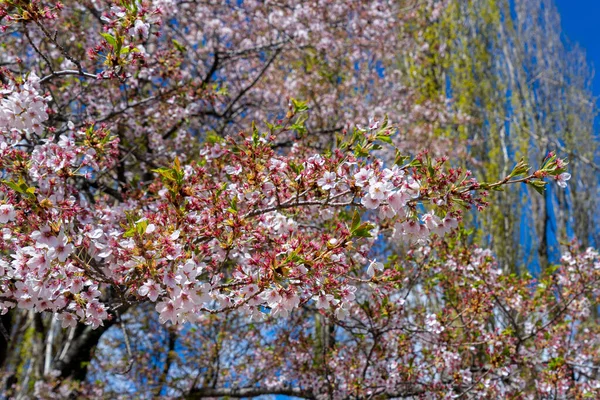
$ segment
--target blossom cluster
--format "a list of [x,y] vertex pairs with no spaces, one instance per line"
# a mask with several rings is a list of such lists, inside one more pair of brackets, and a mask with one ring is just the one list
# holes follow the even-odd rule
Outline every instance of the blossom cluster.
[[[79,320],[96,327],[111,315],[99,300],[102,287],[123,288],[120,296],[128,302],[149,300],[155,303],[161,322],[183,323],[196,320],[205,314],[237,309],[255,317],[284,315],[313,300],[319,308],[343,320],[353,305],[356,288],[352,281],[366,274],[367,280],[386,273],[383,263],[368,260],[369,251],[380,235],[377,227],[390,226],[391,238],[412,243],[427,243],[430,233],[440,237],[456,228],[464,205],[481,208],[486,204],[474,191],[478,184],[459,169],[444,170],[445,159],[431,160],[425,152],[410,162],[402,158],[389,169],[369,153],[388,142],[393,129],[385,122],[371,122],[368,128],[356,127],[331,155],[316,154],[309,148],[294,146],[289,154],[278,154],[272,149],[273,133],[259,133],[207,143],[200,151],[198,161],[182,166],[178,158],[170,167],[156,168],[157,179],[138,203],[128,200],[117,206],[93,203],[77,190],[76,180],[91,182],[115,161],[117,140],[101,127],[70,131],[71,125],[53,140],[41,138],[28,155],[29,167],[24,171],[16,167],[23,152],[11,154],[5,165],[10,173],[1,217],[6,225],[4,246],[12,250],[10,263],[5,261],[4,311],[13,306],[59,313],[65,327]],[[366,210],[367,221],[357,212],[343,224],[330,219],[338,210]],[[288,117],[290,121],[302,119],[303,105],[294,100]],[[37,211],[25,221],[27,207]]]
[[14,82],[9,86],[0,91],[0,131],[5,134],[10,134],[19,133],[23,131],[29,134],[34,134],[41,135],[44,129],[43,124],[48,118],[46,101],[49,100],[40,93],[39,79],[35,73],[31,73],[23,83],[19,84]]

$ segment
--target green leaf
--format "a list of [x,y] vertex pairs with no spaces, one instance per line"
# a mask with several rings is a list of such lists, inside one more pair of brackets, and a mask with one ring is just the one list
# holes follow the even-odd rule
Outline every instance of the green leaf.
[[392,140],[390,136],[385,134],[379,134],[375,137],[379,140],[386,143],[391,144],[392,144]]
[[234,196],[230,202],[231,208],[233,210],[234,210],[236,214],[238,209],[237,207],[237,203],[238,199],[237,196]]
[[4,180],[1,182],[8,186],[16,192],[19,193],[23,193],[23,191],[18,183],[13,182],[13,181]]
[[538,192],[538,193],[543,195],[545,191],[545,187],[547,182],[539,180],[530,180],[528,183],[532,188]]
[[136,233],[136,229],[137,228],[133,227],[124,232],[123,237],[126,238],[134,237]]
[[224,142],[224,141],[223,137],[222,137],[215,132],[214,131],[210,131],[205,134],[206,135],[205,138],[206,142],[210,143],[211,144],[219,143],[220,144]]
[[394,165],[403,166],[410,158],[411,157],[404,155],[402,155],[399,150],[396,150],[396,154],[394,163],[396,164]]
[[422,164],[419,160],[415,159],[411,161],[408,165],[411,167],[420,167]]
[[23,195],[23,196],[31,199],[35,199],[35,193],[36,189],[35,187],[31,187],[21,178],[19,178],[18,182],[11,181],[7,180],[0,181],[5,184],[18,193]]
[[298,100],[292,98],[291,100],[293,108],[294,113],[298,113],[303,112],[308,110],[308,106],[306,102]]
[[558,369],[564,365],[565,363],[565,359],[559,356],[552,359],[548,362],[548,366],[550,370],[554,370]]
[[114,36],[108,33],[100,33],[100,34],[106,41],[106,42],[114,48],[118,47],[117,46],[117,41]]
[[370,232],[374,227],[374,225],[369,223],[363,223],[356,229],[352,232],[352,236],[355,237],[369,238],[373,236],[371,234]]
[[354,153],[356,157],[367,157],[369,154],[368,150],[367,150],[362,146],[359,144],[357,144],[355,149]]
[[172,39],[172,42],[173,44],[179,52],[184,53],[187,51],[186,47],[176,40],[174,39]]
[[137,232],[140,236],[144,234],[148,225],[148,221],[147,220],[143,220],[137,223],[136,224],[136,228],[135,228]]
[[513,177],[522,175],[527,174],[530,169],[529,165],[524,161],[524,158],[520,158],[522,159],[516,164],[511,173],[510,176]]
[[172,169],[168,168],[160,167],[162,168],[154,169],[151,171],[154,172],[158,174],[163,178],[166,180],[171,181],[176,181],[176,177],[174,172]]
[[305,128],[305,123],[308,118],[308,114],[303,114],[299,116],[298,117],[291,127],[292,129],[293,130],[297,132],[300,136],[304,135],[307,131],[306,126]]
[[252,134],[252,141],[254,145],[258,145],[259,139],[259,132],[254,121],[253,120],[251,124]]
[[303,168],[304,167],[300,164],[297,164],[291,161],[288,164],[288,165],[296,174],[300,174],[302,172]]

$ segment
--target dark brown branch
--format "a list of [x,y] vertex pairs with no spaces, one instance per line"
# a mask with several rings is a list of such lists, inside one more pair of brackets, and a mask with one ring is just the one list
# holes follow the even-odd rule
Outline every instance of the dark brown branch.
[[264,66],[251,83],[239,92],[235,99],[231,101],[225,110],[222,114],[223,116],[228,117],[236,103],[249,91],[253,88],[266,72],[277,57],[280,53],[282,49],[277,49],[274,54]]

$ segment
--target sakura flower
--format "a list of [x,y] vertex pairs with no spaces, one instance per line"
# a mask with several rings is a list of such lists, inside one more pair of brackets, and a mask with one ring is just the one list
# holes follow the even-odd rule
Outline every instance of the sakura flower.
[[242,167],[241,165],[235,166],[227,165],[229,166],[225,166],[225,172],[230,175],[239,175],[242,171]]
[[334,299],[334,295],[321,293],[318,295],[313,297],[313,300],[315,300],[315,307],[318,309],[328,309],[329,307],[330,302]]
[[458,227],[458,221],[456,218],[452,218],[448,216],[443,220],[443,221],[445,228],[446,226],[447,231],[449,231]]
[[435,216],[433,210],[432,212],[424,214],[421,218],[422,221],[427,228],[432,231],[435,231],[441,223],[441,220],[436,216]]
[[36,241],[36,247],[45,247],[54,248],[58,246],[58,239],[54,236],[52,231],[49,226],[43,226],[38,232],[37,230],[31,233],[31,237]]
[[571,174],[566,172],[564,172],[555,177],[556,180],[559,187],[564,188],[568,187],[567,186],[567,181],[571,178]]
[[273,183],[269,182],[264,182],[261,186],[262,191],[265,196],[270,196],[274,193],[275,187]]
[[97,297],[99,297],[101,293],[98,289],[98,286],[99,285],[96,284],[88,286],[86,290],[80,294],[81,298],[88,302],[94,301]]
[[148,297],[152,302],[156,301],[160,293],[161,289],[159,284],[154,281],[155,280],[150,279],[143,284],[138,290],[139,295],[144,297]]
[[404,185],[405,188],[408,194],[409,195],[413,198],[417,198],[419,196],[419,192],[421,187],[419,182],[410,176],[408,176]]
[[278,303],[271,307],[270,314],[274,317],[279,316],[283,318],[287,318],[289,314],[289,310],[281,303]]
[[65,313],[61,313],[56,316],[57,320],[61,322],[61,327],[64,328],[75,328],[77,324],[77,318],[72,313],[64,312]]
[[86,319],[85,324],[88,325],[92,326],[92,329],[96,329],[101,326],[103,326],[103,320],[97,317],[90,317]]
[[385,182],[377,181],[375,182],[370,184],[369,189],[369,195],[374,199],[381,201],[386,199],[386,195],[388,194],[390,187],[389,183]]
[[357,287],[348,285],[343,287],[342,286],[340,294],[344,302],[351,302],[355,300],[355,292],[357,291]]
[[9,204],[2,204],[4,205],[0,205],[0,223],[7,223],[15,219],[16,215],[16,213],[13,206]]
[[116,17],[121,18],[125,16],[126,14],[126,13],[123,8],[122,8],[115,6],[111,6],[110,10]]
[[436,334],[438,334],[442,333],[445,329],[437,319],[437,316],[434,314],[427,314],[426,318],[425,319],[425,329],[429,332]]
[[211,285],[208,283],[203,283],[201,284],[197,284],[191,288],[189,294],[192,301],[195,305],[201,305],[209,302],[213,299],[210,294],[211,289]]
[[[190,258],[183,266],[180,274],[176,275],[179,277],[180,282],[186,281],[188,279],[192,280],[202,273],[205,266],[204,262],[198,265]],[[184,280],[184,276],[188,278]]]
[[180,282],[181,280],[181,276],[179,275],[175,275],[175,273],[171,271],[165,270],[164,273],[163,277],[163,281],[167,286],[171,288],[175,288]]
[[307,159],[307,163],[319,166],[323,166],[325,164],[325,160],[320,154],[316,154]]
[[380,122],[379,120],[375,120],[372,116],[370,119],[369,117],[369,128],[370,130],[374,130],[378,128],[380,124]]
[[269,168],[271,171],[275,171],[282,172],[286,170],[287,164],[284,162],[280,160],[273,158],[272,158],[269,163]]
[[356,186],[363,187],[368,184],[369,180],[372,176],[373,172],[364,168],[361,168],[358,173],[354,174],[355,182]]
[[180,309],[185,312],[192,312],[194,308],[195,304],[190,295],[186,290],[183,290],[180,288],[178,286],[174,292],[178,295],[174,303],[176,308]]
[[281,302],[282,298],[278,292],[278,291],[273,289],[263,293],[262,298],[266,301],[269,306],[269,307],[273,307]]
[[82,290],[85,280],[83,277],[77,276],[72,279],[71,284],[69,291],[74,294],[78,293]]
[[286,310],[290,311],[294,308],[298,306],[300,302],[300,297],[293,291],[289,291],[284,293],[282,297],[281,304]]
[[324,190],[329,190],[335,187],[336,173],[334,172],[325,172],[323,176],[317,182],[318,185]]
[[380,204],[380,200],[373,198],[368,194],[361,198],[361,204],[362,204],[368,209],[376,209]]
[[101,238],[104,234],[103,230],[99,228],[96,229],[90,232],[86,233],[86,237],[87,236],[92,239],[97,239]]
[[43,274],[47,271],[50,266],[51,261],[53,257],[50,257],[46,251],[42,250],[38,250],[30,259],[27,263],[27,266],[34,270],[39,271],[39,274]]
[[162,302],[157,303],[155,307],[156,311],[160,313],[159,318],[160,323],[165,324],[168,320],[175,324],[177,321],[177,312],[173,300],[160,301]]
[[375,270],[382,271],[384,270],[384,264],[375,260],[372,260],[369,265],[367,271],[367,273],[369,277],[373,277],[375,274]]
[[113,252],[113,249],[109,246],[103,244],[97,243],[95,245],[99,251],[97,255],[98,257],[103,258],[107,258],[111,256]]
[[87,315],[93,317],[101,319],[106,319],[108,316],[107,310],[105,305],[96,300],[88,303],[86,311]]
[[74,247],[71,243],[67,243],[68,240],[62,231],[57,240],[58,244],[55,249],[56,255],[60,262],[65,262],[68,257],[70,256],[74,249]]
[[379,217],[382,219],[392,218],[394,217],[396,213],[392,207],[388,205],[384,205],[380,207],[379,212]]
[[383,171],[383,175],[384,179],[389,180],[391,180],[397,177],[401,177],[404,176],[404,171],[400,169],[397,165],[393,165],[392,169],[386,168]]
[[134,26],[130,31],[130,35],[135,36],[136,36],[141,39],[145,40],[148,38],[149,32],[149,25],[141,20],[140,21],[139,19],[135,21]]
[[[303,275],[307,273],[308,271],[308,269],[303,265],[305,264],[297,264],[299,265],[295,266],[293,270],[295,275]],[[332,256],[332,261],[336,261],[334,259],[334,256]]]
[[18,307],[29,310],[33,309],[34,305],[34,303],[33,299],[31,295],[27,293],[23,293],[23,294],[17,297],[18,303],[17,302]]
[[335,312],[335,316],[338,320],[342,320],[346,319],[349,315],[349,313],[345,305],[345,303],[341,303],[339,307],[337,308]]
[[410,220],[403,224],[404,234],[410,239],[417,240],[421,240],[426,238],[429,234],[429,230],[426,226],[415,221]]
[[401,211],[410,197],[403,191],[393,191],[388,194],[387,199],[388,203],[397,213]]
[[251,296],[258,292],[258,286],[255,284],[251,284],[242,288],[241,292],[246,295]]
[[146,228],[145,232],[146,234],[150,234],[154,232],[156,229],[156,225],[154,224],[149,224]]

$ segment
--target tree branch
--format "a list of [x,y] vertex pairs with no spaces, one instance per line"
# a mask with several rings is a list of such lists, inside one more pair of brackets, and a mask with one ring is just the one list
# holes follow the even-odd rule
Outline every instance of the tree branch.
[[55,77],[72,75],[79,76],[92,79],[103,79],[96,75],[85,72],[80,72],[76,70],[62,70],[60,71],[53,71],[48,75],[45,76],[41,78],[39,82],[40,84],[50,80]]

